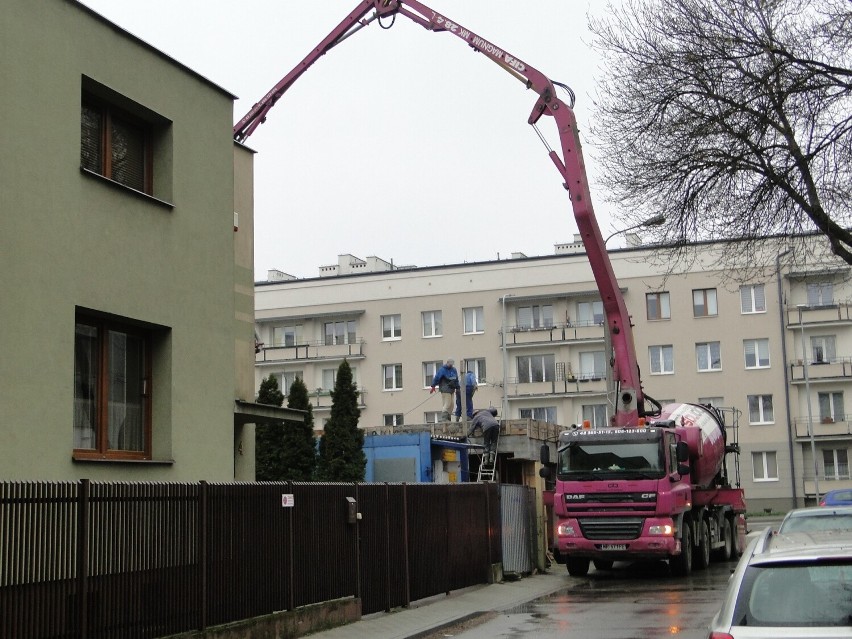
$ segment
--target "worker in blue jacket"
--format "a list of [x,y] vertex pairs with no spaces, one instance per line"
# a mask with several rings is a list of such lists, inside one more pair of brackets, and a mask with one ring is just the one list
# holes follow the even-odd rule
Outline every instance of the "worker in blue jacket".
[[434,377],[432,383],[430,393],[434,393],[437,387],[441,394],[442,398],[442,408],[441,421],[445,422],[449,422],[454,409],[454,396],[460,387],[458,373],[457,369],[454,368],[454,359],[447,359],[445,364],[439,368]]
[[[469,369],[464,377],[464,381],[466,405],[466,413],[468,422],[473,416],[473,396],[478,388],[478,384],[476,376],[473,371]],[[461,409],[461,397],[459,392],[456,401],[456,421],[460,421]]]

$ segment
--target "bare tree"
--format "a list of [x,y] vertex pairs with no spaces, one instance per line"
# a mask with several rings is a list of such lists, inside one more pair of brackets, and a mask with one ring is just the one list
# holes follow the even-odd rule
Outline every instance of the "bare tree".
[[[665,226],[654,228],[652,238],[670,246],[668,259],[685,256],[684,247],[694,241],[738,239],[736,251],[744,251],[767,235],[786,236],[817,232],[824,235],[832,253],[852,264],[852,75],[852,3],[848,0],[626,0],[603,18],[590,21],[595,47],[603,54],[605,78],[599,90],[592,139],[609,199],[619,205],[627,222],[638,222],[660,212],[667,216]],[[720,253],[720,267],[725,267],[725,253]]]

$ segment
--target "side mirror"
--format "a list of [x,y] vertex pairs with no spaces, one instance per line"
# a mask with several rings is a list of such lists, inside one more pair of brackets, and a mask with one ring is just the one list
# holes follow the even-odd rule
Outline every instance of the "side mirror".
[[679,464],[677,468],[677,472],[682,476],[688,475],[690,471],[690,467],[684,464]]
[[679,441],[676,446],[677,462],[687,462],[689,459],[689,449],[687,443],[683,441]]
[[550,464],[550,448],[548,444],[543,444],[540,449],[540,462],[545,465]]
[[545,480],[549,480],[551,477],[551,469],[548,467],[542,467],[539,471],[539,476]]

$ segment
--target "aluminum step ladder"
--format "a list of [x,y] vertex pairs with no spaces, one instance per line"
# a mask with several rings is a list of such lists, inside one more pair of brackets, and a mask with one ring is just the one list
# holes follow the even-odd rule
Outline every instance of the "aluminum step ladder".
[[478,471],[477,482],[493,482],[497,473],[496,469],[497,457],[500,436],[498,430],[498,437],[493,450],[491,459],[489,461],[487,454],[483,451],[482,459],[481,459]]

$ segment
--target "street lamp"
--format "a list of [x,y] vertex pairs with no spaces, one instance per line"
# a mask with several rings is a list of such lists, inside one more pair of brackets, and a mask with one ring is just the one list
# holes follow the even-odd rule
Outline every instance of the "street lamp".
[[818,477],[818,466],[813,429],[813,426],[809,378],[807,352],[803,319],[803,310],[809,306],[802,304],[797,304],[798,316],[801,332],[803,360],[803,370],[804,374],[808,421],[808,431],[810,442],[813,461],[814,473],[814,484],[816,496],[816,503],[819,504],[820,496]]
[[662,214],[658,214],[635,225],[617,231],[609,235],[604,241],[604,246],[613,236],[624,233],[641,228],[659,226],[665,223],[666,217]]

